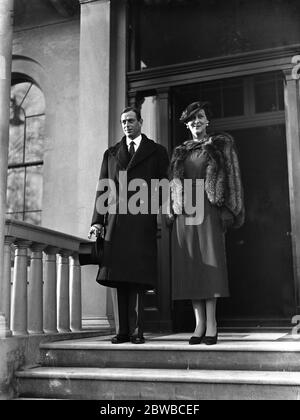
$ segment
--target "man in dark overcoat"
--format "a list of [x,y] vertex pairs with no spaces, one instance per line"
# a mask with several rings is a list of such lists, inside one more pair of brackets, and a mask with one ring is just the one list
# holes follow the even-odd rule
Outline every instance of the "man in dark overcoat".
[[[90,234],[100,235],[103,230],[105,236],[103,258],[96,281],[104,286],[117,288],[119,319],[119,330],[117,336],[112,339],[113,344],[129,342],[140,344],[144,344],[143,298],[146,290],[155,288],[157,281],[157,214],[151,214],[151,191],[153,197],[153,188],[150,184],[155,180],[167,179],[169,160],[166,149],[162,146],[147,138],[142,132],[143,121],[140,112],[131,106],[122,112],[121,123],[125,135],[122,140],[105,152],[103,159],[100,176],[100,182],[107,179],[112,180],[116,188],[115,199],[101,187],[97,190],[95,205]],[[117,204],[114,212],[103,210],[104,195],[106,193],[111,202]],[[129,191],[124,196],[129,184],[134,180],[139,180],[139,184],[143,190]],[[138,213],[132,210],[129,205],[135,194],[139,194],[137,201]]]

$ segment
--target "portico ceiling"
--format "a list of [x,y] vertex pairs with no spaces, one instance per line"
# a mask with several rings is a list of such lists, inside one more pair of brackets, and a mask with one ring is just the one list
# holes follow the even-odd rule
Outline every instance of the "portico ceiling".
[[[153,6],[157,5],[160,6],[171,6],[177,4],[181,5],[180,4],[184,5],[191,4],[191,5],[196,3],[197,1],[198,3],[204,0],[142,0],[146,5]],[[215,0],[210,0],[210,2],[214,1]]]
[[78,11],[79,7],[79,0],[48,0],[54,7],[58,12],[60,14],[65,17],[68,17],[72,16]]
[[79,11],[80,5],[79,0],[41,0],[24,0],[15,0],[15,18],[21,21],[25,14],[31,10],[35,11],[44,9],[47,10],[47,6],[51,6],[55,9],[58,14],[64,17],[70,17],[75,15]]

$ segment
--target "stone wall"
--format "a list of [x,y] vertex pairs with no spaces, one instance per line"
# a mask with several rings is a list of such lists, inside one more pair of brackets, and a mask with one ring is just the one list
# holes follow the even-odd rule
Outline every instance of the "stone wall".
[[[34,80],[40,87],[45,95],[46,105],[46,132],[44,162],[43,207],[42,226],[86,239],[92,214],[96,186],[103,152],[108,147],[109,103],[109,79],[101,77],[102,65],[98,63],[99,67],[86,65],[86,73],[82,71],[81,61],[85,59],[80,52],[82,41],[80,14],[68,18],[60,15],[49,1],[30,0],[17,2],[13,47],[13,73],[22,74]],[[105,288],[99,286],[95,281],[97,267],[86,267],[82,269],[83,326],[87,329],[113,325],[113,309],[110,295]],[[110,33],[109,24],[110,20],[109,7],[100,2],[100,8],[96,13],[96,24],[99,19],[106,27],[101,26],[98,39],[90,31],[90,37],[86,38],[88,45],[89,57],[102,57],[103,64],[107,63],[106,72],[109,78]],[[80,99],[85,94],[86,101],[91,108],[99,106],[106,115],[104,119],[98,114],[86,123],[85,108],[80,109]],[[94,17],[87,12],[84,28],[90,28],[89,19]],[[93,2],[93,8],[95,11],[99,2]],[[92,158],[87,158],[89,149]],[[101,37],[106,32],[107,37]]]
[[[14,36],[13,51],[14,56],[13,65],[13,71],[24,73],[38,83],[41,78],[44,82],[41,87],[45,95],[46,103],[46,134],[44,164],[44,178],[43,217],[42,222],[43,226],[69,234],[78,235],[77,206],[77,165],[79,134],[78,124],[79,120],[79,59],[80,29],[79,18],[67,21],[47,24],[25,29],[16,29]],[[34,62],[39,70],[35,71],[34,74],[28,74],[28,62]]]

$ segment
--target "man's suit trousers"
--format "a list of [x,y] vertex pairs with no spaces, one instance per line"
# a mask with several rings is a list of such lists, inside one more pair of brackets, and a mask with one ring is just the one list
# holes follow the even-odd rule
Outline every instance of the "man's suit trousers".
[[119,335],[128,335],[132,337],[143,337],[144,327],[144,299],[145,289],[139,286],[134,284],[127,283],[123,285],[120,285],[117,289],[118,302],[119,320]]

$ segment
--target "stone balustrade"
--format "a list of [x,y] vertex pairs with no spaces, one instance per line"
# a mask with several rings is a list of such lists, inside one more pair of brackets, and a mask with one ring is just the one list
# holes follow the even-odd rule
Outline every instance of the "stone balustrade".
[[81,268],[79,262],[80,247],[84,245],[84,252],[88,252],[90,242],[65,234],[17,221],[7,220],[5,224],[4,281],[2,285],[2,295],[4,310],[6,335],[19,336],[37,334],[55,334],[82,331],[81,278]]

